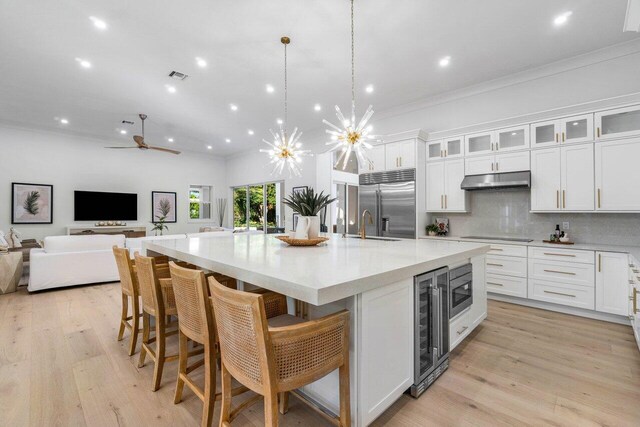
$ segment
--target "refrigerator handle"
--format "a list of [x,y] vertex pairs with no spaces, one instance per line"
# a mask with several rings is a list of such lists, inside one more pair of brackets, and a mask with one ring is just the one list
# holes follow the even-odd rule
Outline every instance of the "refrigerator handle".
[[382,214],[382,201],[381,190],[377,190],[376,193],[376,236],[382,236],[381,222]]

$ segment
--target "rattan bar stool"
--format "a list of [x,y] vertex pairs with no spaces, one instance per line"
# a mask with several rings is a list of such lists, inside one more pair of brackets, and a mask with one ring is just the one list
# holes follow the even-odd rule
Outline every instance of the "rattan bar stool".
[[291,392],[315,409],[317,408],[294,390],[321,378],[339,368],[340,417],[331,417],[319,411],[337,426],[351,426],[350,407],[349,361],[349,312],[345,310],[312,321],[302,321],[279,317],[268,324],[263,295],[230,290],[209,277],[209,287],[212,295],[211,303],[216,321],[221,351],[222,399],[220,426],[227,426],[247,404],[232,409],[231,377],[264,398],[265,426],[278,426],[278,394],[281,398],[280,412],[287,412],[287,392]]
[[[178,359],[178,354],[170,355],[165,354],[167,337],[178,333],[178,321],[171,321],[172,317],[177,317],[177,311],[171,278],[168,264],[157,265],[154,258],[141,256],[136,251],[135,258],[136,270],[140,294],[142,298],[143,326],[142,343],[138,366],[143,368],[147,354],[154,360],[154,373],[152,390],[157,391],[160,386],[165,363]],[[151,337],[151,316],[155,317],[155,335]],[[189,355],[201,354],[203,349],[196,351]],[[151,346],[155,342],[155,349]]]

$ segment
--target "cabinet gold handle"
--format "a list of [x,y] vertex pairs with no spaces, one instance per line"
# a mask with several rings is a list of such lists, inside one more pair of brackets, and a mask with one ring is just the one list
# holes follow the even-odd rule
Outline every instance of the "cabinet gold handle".
[[556,270],[552,270],[544,269],[545,272],[554,273],[569,275],[576,275],[576,273],[571,272],[567,272]]
[[503,249],[497,248],[492,248],[489,250],[494,251],[504,251]]
[[465,332],[468,328],[467,326],[466,326],[461,329],[462,330],[457,331],[457,334],[460,335]]
[[399,158],[400,167],[402,167],[402,157]]
[[485,265],[496,266],[502,267],[504,266],[503,264],[493,263],[488,263]]
[[598,271],[601,272],[602,270],[602,254],[598,254]]
[[562,135],[562,142],[565,142],[565,133],[563,130]]
[[572,297],[576,297],[575,295],[563,293],[550,291],[544,290],[544,293],[559,295],[564,296]]
[[555,135],[555,140],[557,144],[559,141],[559,136],[557,132]]
[[445,157],[449,156],[448,155],[446,148],[444,151]]
[[445,193],[444,198],[444,208],[447,209],[447,196]]
[[559,205],[559,190],[557,190],[556,193],[556,200],[557,208],[561,207]]
[[543,253],[544,255],[553,256],[557,256],[572,257],[576,257],[576,255],[572,254],[553,253],[552,253]]
[[499,283],[493,282],[486,282],[487,284],[492,285],[503,287],[504,285]]
[[444,157],[443,154],[443,150],[440,150],[440,157]]
[[639,312],[638,308],[637,307],[638,303],[637,300],[637,296],[640,292],[635,289],[633,289],[633,297],[632,301],[633,309],[633,314],[635,314]]
[[566,208],[566,193],[564,189],[562,192],[562,200],[563,208]]
[[443,195],[441,195],[441,209],[442,209],[444,205],[443,200]]
[[496,171],[499,171],[499,162],[496,162]]
[[596,128],[597,136],[599,139],[600,137],[600,127],[598,127]]
[[601,208],[601,190],[599,187],[597,190],[597,202],[598,208]]
[[494,164],[492,161],[491,170],[494,171]]

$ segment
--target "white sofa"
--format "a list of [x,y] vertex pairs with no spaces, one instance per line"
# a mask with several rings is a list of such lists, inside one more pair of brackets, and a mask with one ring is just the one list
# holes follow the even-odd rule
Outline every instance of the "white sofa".
[[28,288],[30,292],[75,285],[119,281],[119,275],[112,250],[112,246],[125,247],[125,235],[89,235],[87,236],[50,236],[45,238],[43,248],[34,249],[30,250],[30,274]]

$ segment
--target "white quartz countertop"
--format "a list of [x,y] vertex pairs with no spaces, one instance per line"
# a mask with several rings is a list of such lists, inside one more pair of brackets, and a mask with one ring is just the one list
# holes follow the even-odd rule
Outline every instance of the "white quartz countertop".
[[474,239],[455,236],[425,236],[420,236],[420,239],[436,241],[449,241],[472,242],[477,242],[493,244],[529,246],[540,247],[547,247],[565,249],[585,250],[596,251],[610,252],[627,253],[632,255],[638,260],[640,260],[640,246],[611,245],[595,243],[576,243],[572,245],[566,245],[545,243],[539,240],[534,240],[530,242],[522,242],[486,239]]
[[315,247],[291,247],[276,239],[274,235],[251,235],[242,233],[230,236],[204,238],[198,237],[175,240],[147,241],[143,243],[143,247],[235,278],[316,305],[322,305],[346,298],[445,266],[459,264],[472,257],[484,254],[491,248],[482,243],[401,239],[397,241],[363,240],[358,238],[343,238],[338,234],[329,235],[330,241]]

